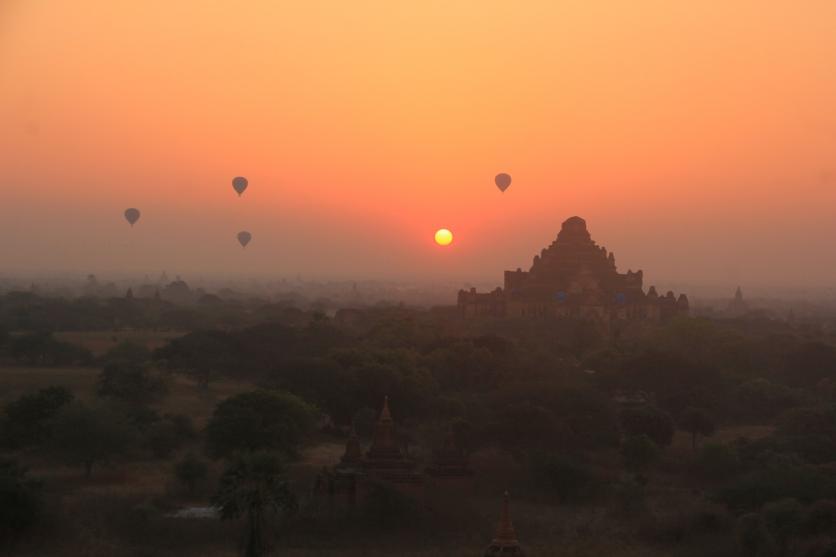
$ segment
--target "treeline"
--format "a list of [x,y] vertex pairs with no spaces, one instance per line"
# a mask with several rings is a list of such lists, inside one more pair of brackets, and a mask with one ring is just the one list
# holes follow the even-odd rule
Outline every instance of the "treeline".
[[139,298],[131,296],[104,298],[90,296],[76,298],[44,297],[32,292],[10,292],[0,296],[0,330],[10,332],[79,331],[121,330],[125,329],[186,331],[200,329],[221,329],[238,328],[266,322],[276,322],[299,325],[309,321],[315,312],[301,310],[286,302],[271,302],[260,299],[243,300],[238,298],[223,299],[214,294],[203,294],[190,303],[180,303],[160,298]]

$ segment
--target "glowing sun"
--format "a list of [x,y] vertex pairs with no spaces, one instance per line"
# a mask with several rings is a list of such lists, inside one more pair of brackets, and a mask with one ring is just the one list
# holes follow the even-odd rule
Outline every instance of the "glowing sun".
[[447,229],[443,228],[435,231],[435,242],[439,245],[446,246],[452,243],[453,237],[452,232]]

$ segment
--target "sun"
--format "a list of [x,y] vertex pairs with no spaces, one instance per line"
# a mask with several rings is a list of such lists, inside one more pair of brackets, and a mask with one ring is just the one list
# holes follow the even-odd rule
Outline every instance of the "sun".
[[446,246],[452,243],[453,235],[451,231],[445,228],[441,228],[435,232],[435,241],[438,245],[442,246]]

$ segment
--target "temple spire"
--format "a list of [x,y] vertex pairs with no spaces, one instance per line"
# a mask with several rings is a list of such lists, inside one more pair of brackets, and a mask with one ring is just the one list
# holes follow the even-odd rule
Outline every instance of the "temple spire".
[[512,523],[510,514],[509,495],[507,490],[504,495],[503,503],[500,518],[497,527],[496,535],[484,553],[484,557],[524,557],[524,553],[518,541],[517,535]]
[[507,490],[504,495],[500,519],[498,523],[495,537],[492,543],[506,546],[518,545],[517,535],[513,526],[510,514],[509,494]]
[[378,421],[382,422],[387,421],[391,422],[392,420],[391,414],[389,408],[389,402],[388,395],[385,394],[383,407]]

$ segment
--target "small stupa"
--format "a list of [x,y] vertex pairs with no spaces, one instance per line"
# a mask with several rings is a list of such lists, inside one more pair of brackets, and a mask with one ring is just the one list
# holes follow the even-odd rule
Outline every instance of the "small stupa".
[[485,551],[482,557],[525,557],[525,554],[520,545],[510,516],[509,499],[509,495],[506,490],[504,496],[500,519],[498,523],[495,537]]

